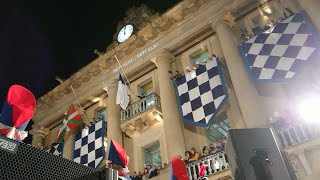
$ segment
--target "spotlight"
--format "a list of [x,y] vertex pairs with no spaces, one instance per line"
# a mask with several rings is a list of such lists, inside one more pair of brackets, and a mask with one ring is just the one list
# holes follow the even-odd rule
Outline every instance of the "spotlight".
[[320,122],[320,98],[313,98],[311,99],[305,99],[304,102],[303,100],[299,106],[299,113],[300,115],[305,121],[310,122],[316,122],[316,121]]

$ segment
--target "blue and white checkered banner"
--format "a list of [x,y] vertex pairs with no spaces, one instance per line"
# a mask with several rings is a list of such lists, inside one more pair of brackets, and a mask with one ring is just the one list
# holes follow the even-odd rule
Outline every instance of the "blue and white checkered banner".
[[59,156],[62,156],[63,149],[63,145],[65,144],[62,143],[58,143],[60,144],[57,144],[51,147],[50,149],[46,150],[46,152]]
[[219,61],[216,59],[208,61],[205,65],[200,65],[200,67],[195,70],[188,73],[183,76],[178,78],[175,80],[176,92],[180,114],[183,121],[197,126],[206,127],[210,126],[210,124],[215,117],[227,98],[227,91],[224,83],[221,69]]
[[100,121],[88,127],[83,129],[81,133],[77,134],[75,137],[73,156],[73,160],[78,163],[89,167],[96,168],[97,168],[99,164],[100,164],[104,157],[105,152],[104,143],[105,122],[104,121]]
[[243,58],[253,80],[258,82],[265,81],[281,82],[292,78],[307,64],[309,60],[313,59],[319,48],[319,42],[313,27],[310,23],[308,17],[304,12],[300,12],[279,23],[274,27],[269,30],[250,39],[240,45],[240,51]]

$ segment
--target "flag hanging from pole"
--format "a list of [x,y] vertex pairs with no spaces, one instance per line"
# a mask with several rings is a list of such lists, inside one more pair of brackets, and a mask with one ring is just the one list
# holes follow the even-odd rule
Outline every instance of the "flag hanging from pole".
[[84,122],[81,116],[77,111],[73,104],[72,104],[68,110],[67,114],[64,119],[63,122],[63,124],[59,131],[56,141],[56,142],[60,142],[63,141],[65,134],[65,133],[78,126],[83,124]]
[[116,104],[119,104],[122,109],[125,110],[126,110],[126,109],[128,105],[130,100],[129,93],[128,89],[121,75],[122,74],[119,74],[119,78],[117,94],[116,99]]

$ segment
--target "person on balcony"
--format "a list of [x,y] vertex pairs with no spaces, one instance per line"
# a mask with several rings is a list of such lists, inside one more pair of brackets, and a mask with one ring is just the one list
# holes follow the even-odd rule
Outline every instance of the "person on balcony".
[[216,141],[215,151],[218,152],[219,152],[223,150],[222,145],[220,141],[218,141],[217,143]]
[[225,138],[224,138],[219,142],[221,142],[222,150],[225,150],[226,148],[227,139]]
[[189,163],[191,158],[191,156],[192,156],[190,151],[186,151],[185,154],[185,158],[182,160],[186,163]]
[[146,180],[149,179],[149,175],[148,170],[149,169],[145,168],[143,173],[142,174],[141,178],[142,176],[142,180]]
[[149,178],[150,178],[154,177],[158,175],[158,171],[156,165],[153,165],[151,169],[151,172]]
[[199,154],[200,153],[196,152],[195,148],[193,148],[190,150],[191,156],[191,158],[189,160],[190,162],[195,161],[199,159]]
[[214,142],[210,144],[210,154],[212,154],[216,153],[216,147],[215,149],[216,143],[217,142]]
[[206,146],[204,146],[202,150],[201,158],[205,157],[209,155],[209,148]]

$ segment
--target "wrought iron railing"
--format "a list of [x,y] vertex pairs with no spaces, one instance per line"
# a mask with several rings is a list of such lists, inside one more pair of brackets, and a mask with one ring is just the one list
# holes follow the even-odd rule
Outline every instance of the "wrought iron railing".
[[188,175],[190,180],[196,180],[199,178],[200,166],[201,163],[205,165],[206,167],[205,176],[210,176],[223,171],[229,168],[229,166],[225,151],[221,151],[212,155],[210,155],[197,161],[187,164],[187,169]]
[[275,128],[276,131],[282,144],[286,147],[301,144],[316,137],[320,137],[320,128],[316,126],[304,123],[299,123],[295,124],[289,125],[288,126],[280,128]]
[[155,93],[151,93],[151,94],[128,106],[126,110],[121,110],[121,114],[120,117],[121,123],[125,122],[134,117],[145,112],[146,111],[154,107],[161,107],[160,101],[160,97]]

